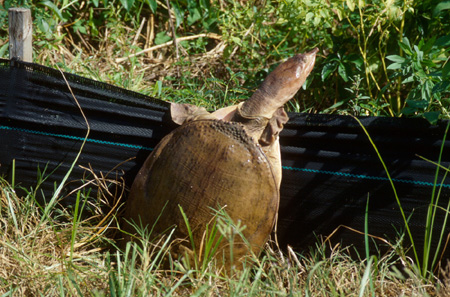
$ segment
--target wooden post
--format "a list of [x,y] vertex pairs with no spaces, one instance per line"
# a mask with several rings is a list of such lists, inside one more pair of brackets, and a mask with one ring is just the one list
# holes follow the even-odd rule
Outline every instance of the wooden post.
[[30,9],[20,8],[11,8],[8,10],[9,16],[9,28],[10,42],[9,46],[10,54],[10,59],[17,58],[23,61],[28,62],[32,62],[32,24],[31,13]]

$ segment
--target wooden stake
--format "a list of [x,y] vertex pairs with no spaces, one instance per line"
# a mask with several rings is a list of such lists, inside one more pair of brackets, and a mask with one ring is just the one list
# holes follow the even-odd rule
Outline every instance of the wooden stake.
[[10,53],[10,59],[17,58],[23,61],[28,62],[32,62],[32,22],[31,13],[30,9],[20,8],[11,8],[8,10],[9,16],[9,27],[10,43],[9,47]]

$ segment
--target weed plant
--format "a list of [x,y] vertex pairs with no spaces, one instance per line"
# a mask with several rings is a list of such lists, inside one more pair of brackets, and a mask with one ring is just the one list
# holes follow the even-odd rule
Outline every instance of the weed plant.
[[[242,296],[424,296],[449,296],[449,278],[426,280],[407,270],[401,273],[397,268],[401,260],[394,251],[376,258],[356,259],[349,257],[348,249],[320,242],[308,252],[297,253],[290,249],[286,252],[280,252],[273,242],[268,244],[259,258],[250,258],[242,269],[227,273],[211,258],[198,268],[186,265],[187,261],[173,261],[170,269],[164,269],[161,259],[169,253],[169,233],[165,240],[151,242],[147,231],[141,230],[140,244],[129,242],[123,251],[115,249],[111,239],[117,225],[118,208],[112,208],[112,212],[105,212],[96,204],[102,216],[92,216],[82,220],[79,215],[87,198],[77,192],[78,202],[73,210],[62,209],[56,205],[52,207],[50,216],[43,216],[43,207],[37,203],[30,190],[22,197],[18,197],[14,188],[5,181],[1,179],[0,206],[0,295],[5,296]],[[225,229],[232,227],[225,219],[220,227]]]
[[[391,243],[392,249],[387,254],[369,255],[368,210],[367,206],[364,237],[367,247],[366,255],[362,257],[350,257],[353,248],[333,245],[327,240],[318,240],[317,244],[308,251],[296,252],[289,247],[282,252],[272,240],[267,244],[260,256],[250,255],[243,263],[241,269],[225,270],[218,258],[212,256],[221,240],[226,240],[232,246],[245,226],[235,225],[223,210],[216,212],[216,219],[207,228],[202,246],[192,246],[192,253],[186,253],[178,257],[171,256],[172,231],[154,240],[149,226],[142,228],[136,226],[137,236],[134,242],[128,242],[123,250],[118,249],[114,240],[118,232],[121,200],[125,186],[122,180],[108,179],[107,175],[95,175],[91,168],[86,168],[94,179],[85,183],[85,187],[95,187],[98,194],[94,197],[85,196],[92,191],[78,189],[72,193],[76,198],[75,206],[68,209],[57,206],[63,197],[58,196],[45,205],[39,205],[35,196],[39,189],[19,189],[26,195],[18,197],[14,178],[11,184],[0,178],[0,295],[5,296],[76,296],[300,296],[450,296],[450,267],[439,270],[440,278],[430,269],[437,263],[435,254],[424,246],[423,262],[417,255],[413,260],[407,257],[402,241]],[[430,227],[437,209],[439,193],[439,187],[430,204],[430,215],[426,223]],[[81,216],[89,204],[91,216]],[[189,230],[189,220],[185,216],[185,222]]]
[[166,100],[205,104],[207,108],[214,109],[247,98],[272,69],[280,62],[295,53],[302,52],[317,46],[320,50],[315,67],[304,88],[290,104],[289,108],[294,111],[341,113],[359,115],[424,117],[432,123],[441,118],[448,118],[450,84],[448,84],[450,48],[450,6],[448,1],[332,0],[304,1],[300,0],[284,1],[224,1],[88,0],[84,1],[50,0],[1,0],[0,5],[0,57],[8,57],[7,9],[14,6],[31,7],[34,21],[34,62],[52,66],[57,65],[64,70],[155,96]]

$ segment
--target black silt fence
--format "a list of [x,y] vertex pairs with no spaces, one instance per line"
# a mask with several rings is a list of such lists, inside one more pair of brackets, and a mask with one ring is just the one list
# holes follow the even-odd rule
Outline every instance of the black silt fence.
[[[394,193],[380,160],[364,132],[355,119],[345,116],[301,114],[289,113],[290,119],[280,136],[283,171],[279,217],[277,232],[280,244],[284,247],[289,244],[299,251],[314,244],[318,235],[328,235],[343,225],[363,232],[366,204],[369,198],[368,226],[370,234],[395,241],[404,225]],[[51,194],[55,184],[61,181],[78,153],[86,133],[86,124],[60,72],[40,65],[0,59],[0,174],[11,180],[13,159],[15,162],[15,181],[25,188],[35,186],[38,178],[38,168],[52,173],[41,187],[45,193]],[[90,125],[91,131],[77,165],[90,166],[96,171],[108,172],[120,163],[118,167],[129,187],[143,162],[161,138],[176,127],[170,120],[167,103],[147,96],[81,77],[64,73]],[[412,119],[361,117],[361,121],[370,134],[389,170],[405,213],[410,217],[410,225],[419,250],[423,243],[426,215],[435,182],[436,166],[418,156],[437,161],[447,125],[445,121],[432,125],[422,119]],[[339,228],[332,238],[332,242],[354,245],[361,253],[364,249],[364,236],[346,228]],[[437,180],[441,191],[439,204],[446,209],[450,196],[450,181],[441,169]],[[445,140],[441,166],[450,167],[450,140]],[[434,234],[441,232],[445,211],[437,211]],[[70,177],[72,181],[81,180],[86,171],[76,165]],[[64,202],[70,205],[74,201],[69,198]],[[450,228],[445,228],[446,237]]]

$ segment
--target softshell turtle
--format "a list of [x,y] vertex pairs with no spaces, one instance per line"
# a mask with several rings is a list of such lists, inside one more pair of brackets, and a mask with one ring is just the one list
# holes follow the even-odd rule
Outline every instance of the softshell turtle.
[[[131,189],[125,215],[125,219],[150,228],[155,235],[162,233],[175,226],[175,237],[179,239],[188,239],[189,233],[179,207],[183,210],[189,221],[195,247],[199,248],[204,240],[205,226],[212,221],[214,211],[223,208],[232,220],[246,226],[242,232],[249,245],[243,244],[243,240],[235,240],[233,246],[234,261],[250,253],[249,246],[254,254],[258,255],[270,235],[275,223],[279,202],[279,188],[281,180],[281,165],[278,135],[288,118],[282,106],[293,97],[305,81],[313,67],[318,48],[305,54],[298,54],[278,66],[247,101],[209,113],[203,108],[185,104],[171,104],[171,119],[180,126],[163,138],[147,159],[136,177]],[[190,250],[193,245],[190,241],[181,242],[182,250]],[[133,229],[129,224],[125,224],[125,230],[133,234]],[[219,255],[229,261],[229,251]],[[224,249],[228,243],[224,241],[220,246],[219,251]]]

